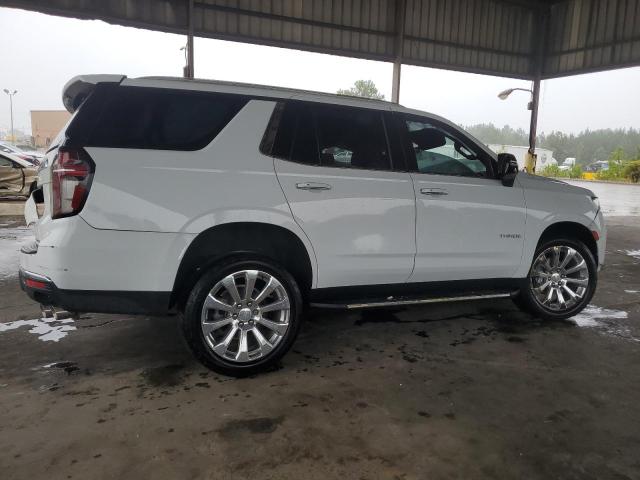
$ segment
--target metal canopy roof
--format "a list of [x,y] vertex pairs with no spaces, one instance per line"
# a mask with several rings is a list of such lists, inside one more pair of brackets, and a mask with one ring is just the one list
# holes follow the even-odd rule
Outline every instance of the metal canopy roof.
[[214,38],[386,61],[526,79],[549,78],[628,66],[640,65],[640,0],[566,0],[560,1],[528,0],[183,0],[0,0],[0,5],[83,19],[99,19],[111,23],[169,32],[186,34],[189,26],[189,5],[191,1],[195,36]]

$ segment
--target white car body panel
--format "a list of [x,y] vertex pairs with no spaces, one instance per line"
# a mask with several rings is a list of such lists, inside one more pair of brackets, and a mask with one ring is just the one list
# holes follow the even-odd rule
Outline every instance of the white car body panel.
[[590,197],[594,196],[590,190],[570,185],[560,181],[521,172],[516,178],[516,182],[523,188],[527,210],[527,219],[523,257],[523,261],[515,275],[519,277],[525,277],[528,272],[538,241],[545,229],[554,224],[562,222],[570,222],[582,225],[590,230],[598,232],[600,239],[597,243],[598,247],[598,261],[601,266],[604,261],[604,247],[606,240],[606,232],[601,214],[595,204],[591,201]]
[[[414,226],[415,218],[415,201],[410,174],[406,173],[312,166],[275,159],[275,169],[296,221],[304,231],[314,246],[318,263],[318,287],[396,283],[405,282],[409,276],[413,267],[415,251]],[[328,190],[301,190],[296,185],[310,182],[330,186]]]
[[91,227],[80,216],[50,220],[46,229],[41,229],[37,255],[21,254],[21,269],[46,276],[60,289],[77,290],[160,291],[171,291],[180,261],[187,247],[196,236],[195,234],[138,232],[119,230],[98,230]]
[[[507,188],[498,180],[479,178],[413,173],[417,203],[416,237],[417,251],[414,271],[409,281],[418,282],[502,278],[513,277],[521,262],[526,218],[522,188],[518,184]],[[434,189],[445,194],[433,196],[421,194],[421,189]]]

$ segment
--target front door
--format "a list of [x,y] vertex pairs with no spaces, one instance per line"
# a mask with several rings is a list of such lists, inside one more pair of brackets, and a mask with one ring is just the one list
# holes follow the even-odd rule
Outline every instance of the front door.
[[412,271],[415,252],[415,198],[410,174],[393,170],[393,163],[387,143],[383,112],[379,110],[296,102],[288,102],[283,113],[274,148],[276,173],[295,219],[312,243],[317,258],[318,270],[318,288],[327,287],[399,283],[406,281]]
[[409,154],[415,162],[415,173],[412,173],[417,206],[416,227],[417,250],[414,271],[409,281],[417,282],[505,278],[512,277],[520,265],[524,242],[525,210],[523,190],[516,183],[511,187],[505,186],[494,177],[492,164],[486,153],[461,132],[448,125],[429,118],[405,116],[402,121]]

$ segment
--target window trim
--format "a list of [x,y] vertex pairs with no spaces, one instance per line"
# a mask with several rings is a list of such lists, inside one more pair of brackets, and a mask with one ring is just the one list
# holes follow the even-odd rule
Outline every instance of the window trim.
[[[495,179],[495,172],[492,159],[488,156],[480,146],[461,130],[429,116],[422,116],[408,113],[398,112],[398,121],[400,124],[400,131],[402,139],[402,146],[410,171],[424,175],[430,175],[447,176],[463,178],[488,179]],[[467,148],[478,154],[478,160],[485,165],[487,174],[484,177],[461,175],[421,172],[418,168],[417,159],[413,150],[410,146],[411,143],[408,136],[407,121],[415,121],[432,124],[441,129],[455,139],[460,141]]]
[[264,133],[259,145],[259,151],[264,155],[271,156],[281,119],[284,111],[285,105],[285,101],[278,101],[275,105]]

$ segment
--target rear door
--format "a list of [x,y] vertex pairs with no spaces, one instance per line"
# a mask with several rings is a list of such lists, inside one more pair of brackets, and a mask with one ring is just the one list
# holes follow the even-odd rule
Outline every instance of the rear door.
[[440,121],[426,117],[400,115],[407,155],[412,163],[417,210],[416,225],[417,251],[414,270],[410,281],[418,282],[503,278],[512,277],[520,265],[524,240],[525,210],[523,190],[516,185],[507,187],[494,177],[491,158],[460,131]]
[[290,101],[284,108],[273,148],[275,170],[295,220],[311,241],[317,258],[318,270],[318,288],[327,287],[398,283],[406,281],[412,271],[415,252],[415,199],[411,178],[407,172],[397,171],[399,158],[393,158],[390,152],[385,125],[385,112],[380,110]]
[[14,162],[4,155],[0,154],[0,194],[16,194],[21,192],[24,186],[24,172],[20,165]]

